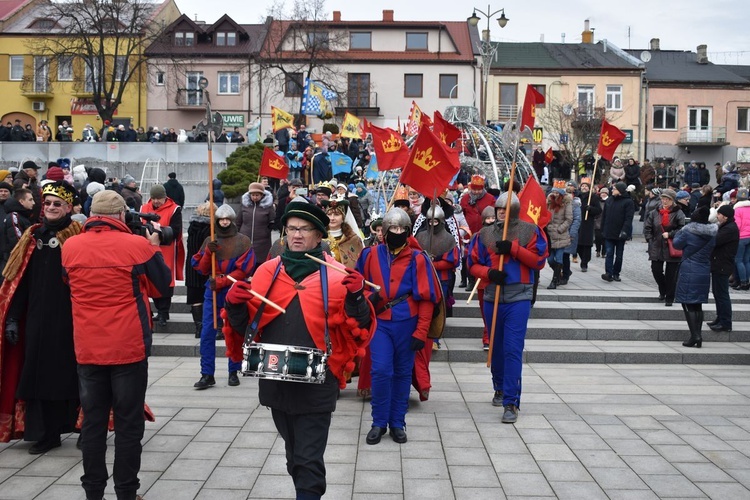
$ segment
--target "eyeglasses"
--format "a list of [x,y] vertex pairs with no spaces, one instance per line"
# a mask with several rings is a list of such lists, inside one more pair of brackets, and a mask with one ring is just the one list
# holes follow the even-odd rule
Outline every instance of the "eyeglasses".
[[54,206],[55,208],[59,208],[66,204],[65,202],[57,201],[51,201],[47,200],[49,201],[44,201],[43,204],[45,207]]
[[301,233],[304,237],[308,235],[316,228],[308,226],[303,227],[287,226],[286,229],[287,234],[293,235],[297,233]]

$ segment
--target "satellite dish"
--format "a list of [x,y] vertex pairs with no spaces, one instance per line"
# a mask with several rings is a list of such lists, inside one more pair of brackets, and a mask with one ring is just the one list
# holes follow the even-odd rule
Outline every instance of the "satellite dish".
[[573,114],[574,109],[572,104],[569,103],[564,105],[562,110],[564,115],[569,116]]
[[640,57],[641,61],[645,63],[648,63],[651,59],[651,55],[649,51],[645,50],[641,52]]

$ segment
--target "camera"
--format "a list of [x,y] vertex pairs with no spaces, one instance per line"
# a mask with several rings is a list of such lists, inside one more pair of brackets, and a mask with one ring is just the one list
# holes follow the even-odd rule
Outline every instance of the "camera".
[[[134,234],[148,237],[147,232],[159,234],[159,241],[161,245],[171,245],[174,241],[174,232],[170,226],[161,226],[158,230],[153,226],[152,222],[158,222],[162,216],[152,213],[144,213],[133,211],[125,211],[125,221],[127,226]],[[146,223],[142,222],[142,219],[146,220]]]
[[295,195],[298,196],[307,196],[308,194],[308,189],[306,188],[297,188],[295,191]]

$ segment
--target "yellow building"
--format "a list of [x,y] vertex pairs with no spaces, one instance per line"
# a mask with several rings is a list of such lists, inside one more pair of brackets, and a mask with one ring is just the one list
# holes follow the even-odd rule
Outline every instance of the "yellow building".
[[[147,73],[145,64],[140,64],[142,49],[151,42],[131,42],[123,32],[130,30],[127,7],[128,2],[84,4],[89,8],[106,9],[106,5],[120,5],[108,15],[114,19],[105,28],[114,34],[103,39],[104,53],[88,59],[94,63],[86,64],[85,55],[93,56],[95,52],[79,48],[82,37],[73,36],[65,25],[65,18],[55,14],[56,6],[47,0],[0,0],[0,96],[0,118],[3,124],[19,119],[22,125],[30,124],[34,131],[41,120],[46,120],[52,129],[53,140],[58,128],[66,124],[73,129],[72,140],[80,140],[85,125],[89,123],[98,134],[103,124],[94,102],[95,95],[117,94],[118,84],[110,85],[110,76],[121,69],[129,74],[118,78],[128,80],[122,91],[121,101],[112,118],[113,125],[146,126]],[[161,3],[154,3],[145,24],[145,31],[168,25],[181,15],[174,0],[165,0]],[[98,45],[100,35],[92,34],[89,38]],[[126,50],[122,48],[128,43],[137,48]],[[106,75],[100,80],[96,74]]]

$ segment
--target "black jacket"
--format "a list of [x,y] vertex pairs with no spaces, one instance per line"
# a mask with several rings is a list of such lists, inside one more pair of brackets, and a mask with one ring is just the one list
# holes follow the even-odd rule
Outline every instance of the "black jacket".
[[10,253],[17,243],[24,231],[32,225],[30,219],[32,211],[23,207],[17,200],[11,198],[5,201],[4,208],[6,213],[4,218],[0,223],[2,230],[0,237],[0,273],[2,272],[9,257]]
[[602,234],[605,239],[620,240],[626,240],[632,238],[632,223],[635,209],[629,192],[618,196],[610,196],[605,203],[601,227],[602,227]]
[[720,225],[716,237],[716,243],[711,255],[711,272],[729,276],[734,272],[735,266],[735,256],[738,250],[739,238],[739,232],[738,227],[733,218],[727,220],[724,224]]
[[185,196],[183,186],[175,179],[170,178],[169,180],[165,182],[163,186],[164,186],[167,196],[172,199],[176,203],[182,207],[185,203]]

